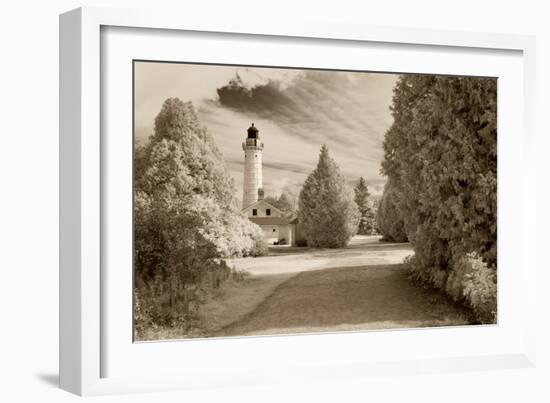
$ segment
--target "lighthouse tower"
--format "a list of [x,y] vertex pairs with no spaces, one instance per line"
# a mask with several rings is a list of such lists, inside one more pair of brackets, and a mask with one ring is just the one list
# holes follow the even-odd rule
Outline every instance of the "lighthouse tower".
[[245,208],[258,200],[259,196],[258,193],[261,188],[263,192],[262,161],[262,151],[264,147],[264,143],[260,142],[259,131],[253,124],[248,128],[246,140],[241,144],[245,154],[244,169],[243,200],[243,208]]

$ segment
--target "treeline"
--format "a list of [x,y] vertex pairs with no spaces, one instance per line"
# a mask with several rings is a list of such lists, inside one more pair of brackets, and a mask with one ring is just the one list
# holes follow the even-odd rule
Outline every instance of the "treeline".
[[[198,308],[208,292],[232,277],[241,278],[226,265],[224,258],[266,255],[267,246],[261,229],[240,212],[235,197],[235,187],[211,135],[201,124],[191,103],[185,103],[175,97],[166,100],[155,120],[154,131],[145,144],[136,145],[134,159],[134,315],[136,338],[141,339],[148,330],[163,327],[183,330],[195,328],[199,320]],[[281,210],[289,219],[298,216],[310,247],[340,247],[346,245],[354,234],[376,234],[376,206],[371,199],[365,180],[361,178],[354,190],[350,187],[324,145],[316,169],[310,174],[298,196],[290,189],[286,189],[278,196],[265,199]]]
[[329,154],[328,148],[324,144],[320,151],[317,167],[309,175],[301,189],[298,199],[298,224],[305,237],[308,246],[320,248],[337,248],[346,246],[354,235],[373,235],[378,233],[376,222],[376,214],[377,204],[371,199],[365,179],[361,176],[358,183],[354,188],[350,187],[336,162]]
[[384,142],[385,155],[381,170],[389,178],[380,206],[378,216],[379,229],[386,237],[397,240],[408,238],[414,247],[415,255],[408,263],[413,278],[446,291],[450,296],[472,307],[481,322],[492,323],[496,320],[497,205],[497,88],[496,79],[418,75],[402,75],[394,88],[392,111],[394,122],[386,134]]
[[376,219],[377,203],[372,199],[365,179],[361,176],[355,188],[351,188],[334,159],[330,157],[328,149],[324,144],[320,151],[318,163],[316,167],[308,176],[298,195],[290,188],[284,188],[279,197],[267,196],[265,200],[282,211],[287,218],[298,217],[298,225],[305,238],[308,246],[322,248],[337,248],[347,245],[353,235],[357,234],[364,235],[373,235],[378,233]]
[[200,300],[208,289],[217,287],[232,274],[222,258],[236,256],[252,256],[266,254],[267,248],[260,228],[241,215],[234,198],[235,190],[233,182],[227,171],[221,154],[207,130],[200,125],[192,104],[183,102],[176,98],[166,99],[155,121],[154,133],[144,145],[135,149],[134,187],[134,220],[135,326],[138,339],[141,332],[151,327],[164,326],[184,328],[191,326],[196,317],[196,308]]
[[286,219],[290,219],[294,218],[297,214],[298,202],[298,196],[292,188],[286,185],[282,190],[278,197],[272,196],[265,197],[264,200],[281,211]]
[[377,201],[371,197],[366,181],[363,177],[360,177],[358,184],[354,188],[354,199],[359,211],[359,220],[357,234],[362,235],[374,235],[379,234],[377,220],[377,212],[379,205]]

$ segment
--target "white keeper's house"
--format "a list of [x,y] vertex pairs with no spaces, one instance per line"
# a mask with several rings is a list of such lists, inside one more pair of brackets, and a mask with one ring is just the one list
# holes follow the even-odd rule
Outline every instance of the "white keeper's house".
[[245,156],[244,167],[243,200],[242,212],[246,214],[251,221],[260,226],[263,231],[266,241],[270,244],[281,244],[296,245],[296,220],[289,221],[279,209],[263,200],[262,152],[265,145],[260,140],[259,130],[252,124],[247,131],[247,137],[242,144]]

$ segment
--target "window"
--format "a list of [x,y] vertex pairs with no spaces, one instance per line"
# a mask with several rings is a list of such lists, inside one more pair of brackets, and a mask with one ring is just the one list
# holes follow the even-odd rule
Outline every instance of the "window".
[[252,215],[255,216],[257,216],[257,209],[253,209],[252,211]]
[[270,209],[266,209],[266,215],[269,216],[271,215],[271,210]]

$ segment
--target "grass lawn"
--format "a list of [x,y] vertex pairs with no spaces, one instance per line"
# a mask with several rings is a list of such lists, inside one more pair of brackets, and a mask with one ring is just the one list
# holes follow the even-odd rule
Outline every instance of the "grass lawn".
[[351,267],[303,272],[280,284],[258,307],[242,318],[214,333],[215,336],[261,335],[312,332],[424,327],[472,324],[471,312],[454,304],[439,292],[421,288],[411,283],[402,265],[385,265],[387,266]]
[[355,237],[347,248],[337,249],[279,248],[266,257],[235,259],[227,262],[238,270],[249,274],[241,281],[230,280],[210,295],[199,307],[200,320],[192,331],[185,333],[181,330],[156,328],[143,335],[143,340],[176,339],[195,337],[215,337],[378,329],[463,325],[473,323],[471,312],[453,303],[438,291],[421,288],[410,281],[402,264],[403,258],[412,253],[410,245],[381,243],[377,237]]
[[141,336],[141,340],[163,340],[189,338],[211,337],[214,333],[240,319],[256,309],[261,303],[273,293],[278,286],[296,274],[290,273],[265,276],[247,276],[241,281],[235,281],[231,280],[225,283],[218,289],[213,292],[199,308],[200,321],[194,330],[186,331],[177,328],[161,327],[148,329]]
[[244,317],[254,311],[284,283],[295,275],[286,273],[266,276],[250,276],[241,282],[234,282],[222,288],[211,296],[205,304],[200,309],[200,314],[203,319],[204,331],[205,335],[210,336]]

